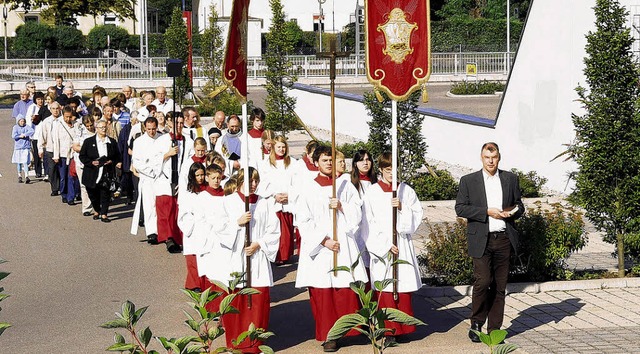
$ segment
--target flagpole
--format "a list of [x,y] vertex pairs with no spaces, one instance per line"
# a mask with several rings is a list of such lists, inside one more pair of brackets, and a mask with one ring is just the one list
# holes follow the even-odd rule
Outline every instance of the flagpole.
[[[241,151],[241,161],[244,172],[244,179],[243,184],[245,200],[245,212],[249,212],[249,205],[250,189],[249,185],[251,176],[249,175],[248,156],[248,141],[247,106],[246,102],[242,104],[242,143],[245,148],[245,151]],[[251,256],[246,255],[246,288],[250,288],[252,285],[251,278]],[[245,226],[245,239],[244,246],[248,248],[251,244],[251,239],[250,230],[251,220]],[[248,308],[252,307],[251,295],[248,295]]]
[[[391,127],[392,143],[392,199],[397,197],[397,170],[398,165],[397,156],[398,145],[397,136],[397,101],[392,99],[392,127]],[[393,266],[392,270],[393,282],[393,295],[394,301],[398,301],[398,267],[397,263],[398,258],[398,254],[393,254]],[[393,207],[392,214],[392,244],[397,247],[397,207]]]

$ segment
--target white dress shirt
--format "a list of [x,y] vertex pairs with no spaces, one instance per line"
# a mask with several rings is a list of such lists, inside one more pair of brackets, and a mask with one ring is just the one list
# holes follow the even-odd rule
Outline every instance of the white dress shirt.
[[[484,182],[485,188],[485,192],[487,200],[487,204],[488,208],[495,208],[502,211],[502,188],[500,180],[498,171],[492,176],[488,174],[484,169],[483,171]],[[489,217],[489,232],[495,232],[504,231],[506,228],[506,223],[502,220]]]

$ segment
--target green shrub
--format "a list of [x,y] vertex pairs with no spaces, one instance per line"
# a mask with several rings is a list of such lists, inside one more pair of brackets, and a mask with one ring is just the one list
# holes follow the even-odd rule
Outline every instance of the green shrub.
[[567,279],[565,259],[573,252],[581,249],[585,246],[587,238],[581,213],[572,207],[565,207],[558,203],[552,204],[550,209],[544,209],[538,201],[535,207],[527,209],[525,215],[515,222],[520,233],[520,245],[512,269],[512,274],[517,278],[523,277],[527,281],[540,281]]
[[56,49],[56,37],[52,27],[44,23],[26,22],[25,24],[21,25],[16,28],[16,33],[13,50],[18,52],[21,57],[30,58],[42,56],[45,49]]
[[531,171],[527,173],[514,168],[510,171],[518,176],[522,197],[527,198],[535,198],[543,196],[541,189],[546,182],[547,182],[547,178],[542,177],[538,175],[535,171]]
[[337,146],[337,150],[341,152],[345,155],[346,158],[353,158],[353,157],[358,150],[362,150],[363,149],[369,151],[371,151],[371,144],[367,141],[360,141],[353,144],[347,143]]
[[456,223],[446,223],[433,225],[429,224],[429,239],[425,246],[427,253],[419,255],[418,260],[420,265],[425,271],[435,285],[456,285],[471,284],[473,281],[473,265],[472,258],[468,256],[468,246],[466,232],[466,228],[467,222],[459,217]]
[[434,173],[438,176],[434,177],[430,172],[422,173],[413,178],[409,183],[417,193],[419,200],[451,200],[456,198],[458,190],[458,183],[447,170],[439,170],[434,168]]
[[474,95],[487,94],[491,95],[498,91],[504,91],[505,85],[499,82],[494,82],[486,80],[480,80],[482,81],[475,82],[465,81],[454,83],[452,85],[450,92],[456,95]]
[[[502,51],[506,51],[506,22],[504,19],[500,20],[495,20],[480,18],[475,19],[465,18],[457,18],[441,21],[431,21],[431,29],[432,37],[431,44],[433,52],[456,52],[461,51],[470,52],[477,51],[481,52]],[[516,20],[511,20],[511,47],[513,51],[517,47],[523,27],[523,22]]]
[[[538,202],[535,207],[527,209],[526,213],[515,223],[520,233],[520,246],[517,253],[512,258],[510,281],[542,281],[568,279],[574,274],[566,268],[565,260],[571,253],[583,248],[587,240],[581,213],[570,207],[564,207],[558,203],[551,205],[551,209],[543,209]],[[438,225],[429,225],[429,238],[425,246],[427,253],[418,256],[419,263],[433,284],[438,285],[452,285],[473,284],[473,267],[472,260],[467,253],[466,222],[461,218],[455,223],[446,223]]]
[[[129,35],[126,29],[113,25],[98,25],[91,29],[87,37],[87,48],[94,50],[100,50],[109,48],[118,50],[122,49],[126,49],[129,44]],[[107,37],[108,35],[111,43],[108,46]]]
[[[167,56],[164,40],[164,35],[160,33],[149,33],[148,36],[149,56]],[[129,35],[128,43],[126,46],[127,49],[132,50],[139,50],[140,46],[140,35]]]
[[70,26],[55,26],[56,49],[59,50],[74,50],[83,49],[85,40],[81,30]]

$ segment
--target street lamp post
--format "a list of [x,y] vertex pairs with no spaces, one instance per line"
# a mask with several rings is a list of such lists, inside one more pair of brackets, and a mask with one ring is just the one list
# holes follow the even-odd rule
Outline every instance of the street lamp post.
[[510,70],[510,18],[510,0],[507,0],[506,5],[507,6],[506,13],[506,44],[507,52],[506,57],[507,63],[506,61],[507,74]]
[[6,60],[8,59],[7,42],[7,26],[8,10],[5,2],[3,9],[3,14],[4,34],[4,59]]
[[319,52],[322,52],[322,21],[323,15],[322,4],[323,4],[327,1],[325,0],[318,0],[319,6],[319,16],[318,21],[319,21],[318,25],[319,33]]

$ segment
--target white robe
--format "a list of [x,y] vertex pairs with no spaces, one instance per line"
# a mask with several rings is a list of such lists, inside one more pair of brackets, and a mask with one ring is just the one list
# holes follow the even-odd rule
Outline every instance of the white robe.
[[254,168],[259,169],[260,162],[264,160],[268,160],[269,156],[267,155],[263,156],[262,151],[262,141],[261,137],[257,138],[253,138],[250,134],[248,137],[248,149],[247,147],[248,152],[249,166]]
[[[414,190],[402,182],[397,189],[402,208],[397,214],[397,224],[396,229],[398,234],[397,245],[399,252],[398,258],[411,264],[398,264],[398,291],[403,293],[417,291],[422,285],[411,234],[415,233],[422,221],[423,211],[421,204]],[[387,271],[387,266],[372,254],[385,258],[392,245],[392,208],[391,203],[392,193],[385,193],[378,184],[374,184],[368,189],[364,199],[364,208],[369,226],[369,234],[366,244],[367,248],[372,255],[370,266],[371,282],[379,281],[392,277],[391,266]],[[383,290],[390,293],[394,288],[390,285]]]
[[[164,134],[157,138],[154,147],[160,155],[162,159],[160,172],[157,176],[154,182],[154,191],[156,196],[169,195],[174,195],[172,188],[177,188],[177,186],[173,187],[171,183],[172,175],[172,157],[164,160],[163,155],[169,151],[172,146],[172,142],[170,134]],[[178,157],[178,175],[179,175],[181,166],[185,161],[189,159],[187,149],[187,139],[178,140],[179,150],[177,155]]]
[[285,168],[284,160],[276,160],[274,167],[268,159],[260,162],[258,168],[261,178],[258,190],[256,193],[263,197],[268,198],[274,197],[279,193],[288,193],[288,204],[275,203],[275,211],[294,212],[295,208],[296,190],[294,187],[299,169],[298,164],[300,163],[292,157],[289,166]]
[[229,134],[225,134],[225,135],[218,139],[216,146],[215,151],[221,154],[225,160],[225,164],[226,164],[224,172],[225,176],[231,176],[238,171],[233,169],[233,160],[229,160],[231,153],[234,152],[241,158],[237,160],[241,165],[243,160],[242,158],[243,154],[247,153],[246,148],[243,143],[244,138],[240,132],[237,136],[233,136]]
[[[363,262],[366,268],[370,266],[370,256],[367,250],[366,246],[366,242],[368,238],[369,232],[369,226],[365,210],[364,209],[364,198],[368,189],[371,185],[371,181],[364,181],[360,180],[362,191],[359,191],[359,194],[361,202],[362,215],[362,219],[360,223],[358,231],[356,233],[355,238],[359,249],[362,255]],[[350,181],[350,174],[349,179]]]
[[164,152],[160,152],[155,146],[160,134],[151,139],[146,133],[135,140],[133,147],[132,160],[131,164],[135,168],[139,175],[138,196],[130,230],[131,234],[136,235],[137,233],[141,203],[144,203],[144,211],[145,231],[146,235],[157,234],[157,218],[155,202],[154,182],[161,172]]
[[[337,272],[337,276],[333,276],[333,252],[320,244],[326,237],[333,238],[333,229],[332,212],[329,206],[332,190],[331,185],[323,187],[314,180],[308,182],[300,192],[296,204],[296,215],[301,237],[301,245],[296,283],[295,287],[338,288],[347,288],[353,279],[350,273],[343,271]],[[358,249],[353,235],[357,230],[361,217],[361,212],[357,192],[351,183],[348,183],[344,180],[337,180],[337,196],[341,203],[343,211],[337,211],[337,236],[340,246],[337,265],[349,267],[358,259]],[[355,280],[367,281],[367,276],[363,265],[360,261],[354,272]]]
[[205,276],[210,279],[220,280],[225,279],[230,273],[229,262],[221,257],[223,253],[221,243],[222,232],[229,222],[225,213],[223,204],[224,196],[213,196],[205,190],[199,193],[195,202],[197,207],[194,211],[194,226],[190,242],[193,246],[193,251],[197,256],[197,264],[199,276]]
[[[250,235],[252,242],[258,242],[260,249],[251,256],[251,287],[271,287],[273,283],[273,277],[270,263],[275,261],[279,246],[280,231],[279,222],[273,209],[273,202],[267,199],[259,198],[255,204],[250,204],[250,210],[252,217],[250,224]],[[238,225],[237,221],[245,211],[245,202],[237,192],[224,197],[223,203],[226,216],[226,227],[221,235],[221,259],[226,260],[229,266],[229,271],[224,279],[217,279],[226,284],[233,279],[229,273],[236,272],[246,272],[246,257],[244,251],[245,227]],[[238,286],[243,287],[244,283]]]

